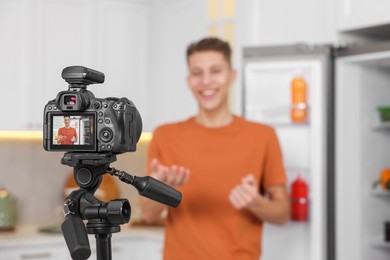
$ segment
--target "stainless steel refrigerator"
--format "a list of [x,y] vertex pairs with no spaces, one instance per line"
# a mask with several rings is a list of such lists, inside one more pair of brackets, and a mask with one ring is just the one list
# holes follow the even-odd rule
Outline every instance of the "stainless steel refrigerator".
[[[384,222],[390,219],[390,193],[384,189],[373,187],[373,183],[379,178],[381,170],[390,166],[390,128],[388,123],[381,121],[377,108],[390,106],[390,43],[385,42],[336,47],[329,45],[309,45],[303,44],[280,46],[256,46],[243,48],[243,115],[248,119],[273,126],[277,132],[282,149],[285,167],[287,172],[289,193],[293,181],[300,175],[307,182],[309,189],[309,217],[307,221],[291,221],[283,227],[265,223],[263,238],[263,260],[283,259],[300,260],[390,259],[390,243],[384,240]],[[302,122],[297,122],[291,115],[291,110],[294,105],[292,99],[292,80],[298,75],[305,79],[306,85],[306,106],[307,118]]]

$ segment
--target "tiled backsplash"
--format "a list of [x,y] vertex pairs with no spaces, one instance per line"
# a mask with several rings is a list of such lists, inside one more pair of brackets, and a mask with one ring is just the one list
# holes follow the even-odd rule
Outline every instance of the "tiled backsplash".
[[[63,219],[62,211],[64,199],[64,188],[65,182],[73,169],[71,167],[61,164],[62,152],[48,152],[43,149],[42,145],[42,141],[34,140],[0,140],[0,165],[2,165],[0,176],[0,187],[8,189],[14,198],[18,216],[18,224],[29,224],[44,225],[60,223]],[[111,166],[127,172],[132,175],[141,176],[145,174],[147,146],[148,142],[140,142],[137,147],[137,151],[121,154],[117,156],[117,161],[111,164]],[[132,218],[137,218],[137,206],[138,194],[135,188],[128,184],[123,183],[116,178],[109,176],[116,179],[120,188],[121,198],[127,198],[131,204],[132,210]]]

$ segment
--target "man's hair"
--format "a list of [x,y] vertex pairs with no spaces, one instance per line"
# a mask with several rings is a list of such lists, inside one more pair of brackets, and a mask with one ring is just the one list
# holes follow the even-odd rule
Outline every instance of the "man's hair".
[[187,63],[189,58],[192,54],[193,54],[197,52],[208,51],[215,51],[220,53],[223,54],[224,58],[228,61],[229,65],[231,65],[231,57],[232,51],[230,46],[229,43],[218,38],[212,37],[208,37],[192,43],[187,47]]

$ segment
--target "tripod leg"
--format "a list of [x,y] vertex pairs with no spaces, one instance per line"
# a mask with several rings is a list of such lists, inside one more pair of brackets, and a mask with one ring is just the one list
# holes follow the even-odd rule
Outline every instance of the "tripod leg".
[[95,234],[96,242],[96,248],[97,260],[112,260],[111,243],[111,234]]

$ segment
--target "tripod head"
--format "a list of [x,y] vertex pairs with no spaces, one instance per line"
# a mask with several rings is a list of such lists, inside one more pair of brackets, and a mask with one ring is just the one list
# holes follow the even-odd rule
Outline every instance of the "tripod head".
[[[120,225],[129,222],[131,214],[131,208],[127,199],[116,199],[109,202],[104,202],[96,198],[94,194],[98,188],[102,181],[102,176],[107,173],[118,178],[122,181],[132,185],[138,190],[139,194],[143,196],[172,207],[177,207],[180,203],[183,195],[178,191],[167,185],[149,176],[143,177],[133,176],[125,172],[109,167],[110,163],[116,161],[116,155],[111,153],[78,153],[70,152],[64,154],[61,163],[70,166],[74,168],[74,179],[80,188],[74,191],[66,198],[64,203],[65,219],[61,227],[66,242],[71,255],[72,259],[81,260],[88,259],[91,253],[89,242],[87,234],[95,234],[97,249],[97,259],[102,260],[111,259],[111,243],[110,239],[112,233],[120,232]],[[85,228],[83,220],[88,220]]]

